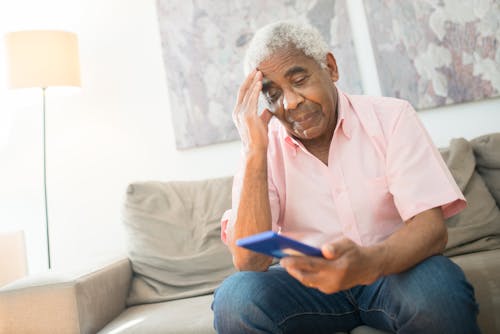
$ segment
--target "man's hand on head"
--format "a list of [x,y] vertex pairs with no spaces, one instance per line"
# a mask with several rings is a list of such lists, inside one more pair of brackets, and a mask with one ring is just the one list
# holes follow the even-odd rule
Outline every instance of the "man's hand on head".
[[262,150],[267,151],[268,139],[268,126],[269,122],[272,117],[272,113],[266,109],[261,113],[258,112],[258,100],[262,87],[262,73],[255,68],[246,78],[240,87],[235,107],[233,111],[233,120],[237,128],[246,152],[257,151]]
[[382,275],[383,269],[383,249],[376,247],[362,247],[358,245],[350,239],[345,238],[337,242],[323,246],[322,251],[324,258],[305,256],[292,256],[281,259],[280,263],[290,274],[306,286],[318,289],[324,293],[330,294],[351,288],[357,285],[367,285],[372,283]]

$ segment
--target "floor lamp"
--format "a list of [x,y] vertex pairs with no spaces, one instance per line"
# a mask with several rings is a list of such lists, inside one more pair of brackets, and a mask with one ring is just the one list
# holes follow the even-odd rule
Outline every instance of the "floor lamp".
[[76,34],[63,31],[54,31],[39,30],[35,31],[22,31],[7,33],[5,38],[8,84],[8,88],[27,88],[36,87],[42,89],[43,109],[43,184],[45,211],[45,225],[47,249],[48,267],[51,268],[51,258],[49,228],[49,222],[47,194],[46,149],[46,88],[57,86],[80,86],[80,71],[78,51],[78,43]]

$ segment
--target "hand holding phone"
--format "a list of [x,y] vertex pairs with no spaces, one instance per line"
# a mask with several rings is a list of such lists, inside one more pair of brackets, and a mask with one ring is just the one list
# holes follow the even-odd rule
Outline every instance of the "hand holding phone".
[[268,231],[257,234],[236,240],[236,245],[264,254],[278,258],[282,258],[288,256],[293,256],[302,255],[323,257],[321,250],[319,248],[313,247],[290,238],[281,235],[272,231]]

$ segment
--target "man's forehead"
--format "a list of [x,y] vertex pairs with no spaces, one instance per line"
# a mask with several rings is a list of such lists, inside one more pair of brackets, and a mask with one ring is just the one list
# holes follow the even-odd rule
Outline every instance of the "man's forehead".
[[269,69],[280,68],[281,70],[290,68],[291,67],[299,65],[303,66],[307,66],[306,64],[312,61],[315,62],[312,58],[306,55],[303,51],[292,48],[285,48],[276,51],[269,55],[263,60],[260,63],[256,68],[265,68]]

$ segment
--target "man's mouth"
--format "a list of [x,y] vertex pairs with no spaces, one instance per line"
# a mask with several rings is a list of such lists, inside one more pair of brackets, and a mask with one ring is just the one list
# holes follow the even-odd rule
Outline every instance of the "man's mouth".
[[310,121],[317,117],[318,113],[317,111],[309,111],[311,112],[306,112],[302,114],[294,115],[290,115],[287,117],[287,121],[295,126],[297,125],[298,126],[302,127],[307,126]]

